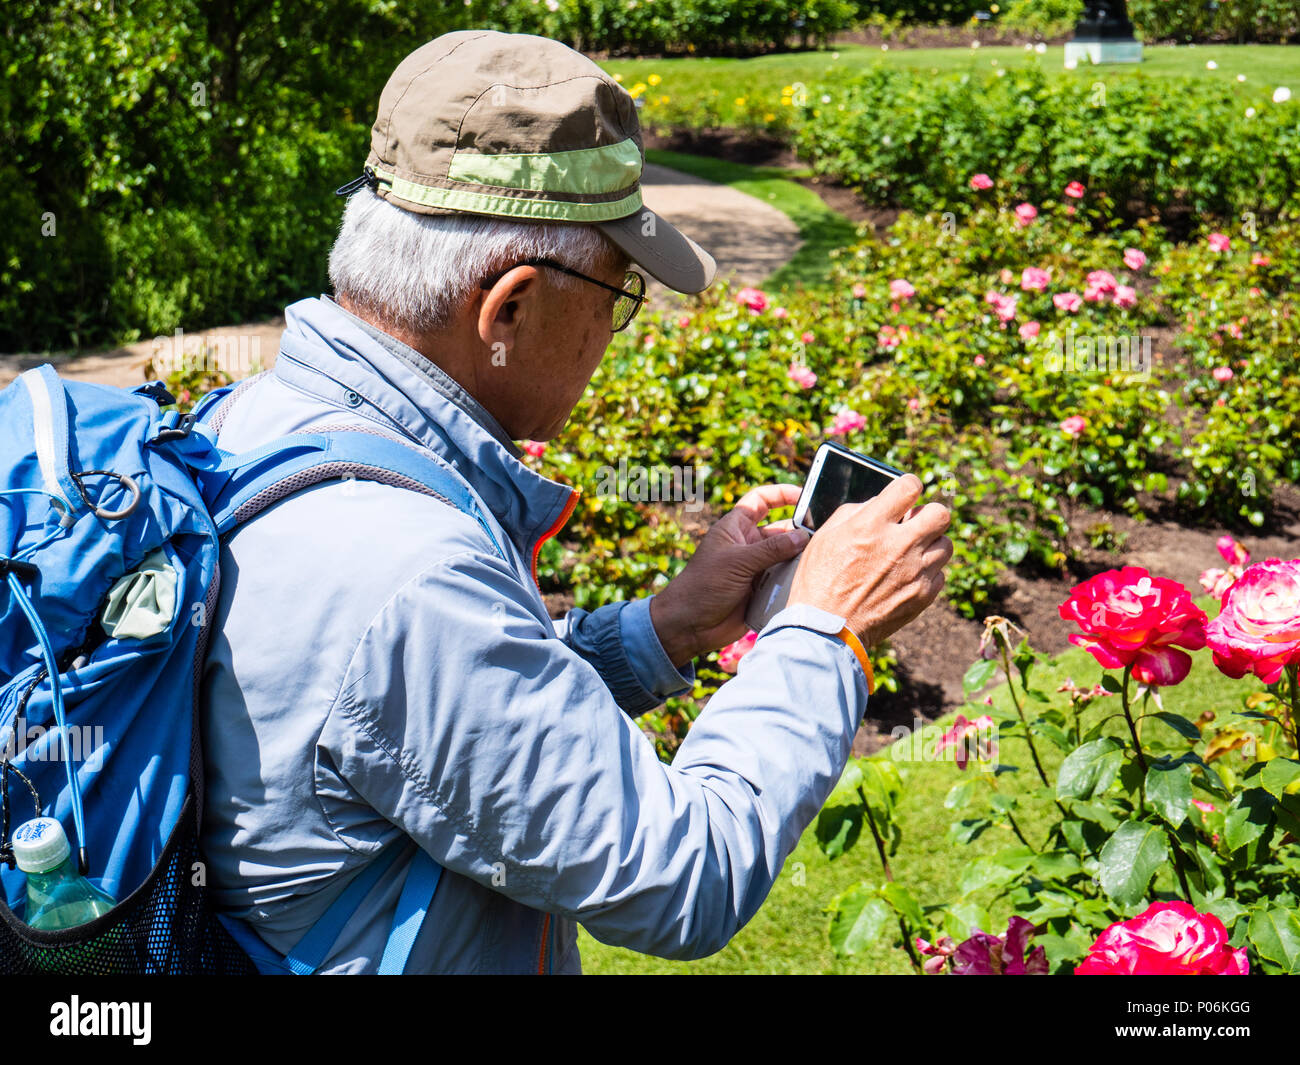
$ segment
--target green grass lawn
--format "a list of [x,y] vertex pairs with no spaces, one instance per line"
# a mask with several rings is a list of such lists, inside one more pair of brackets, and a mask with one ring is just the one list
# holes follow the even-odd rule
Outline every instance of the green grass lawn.
[[[1250,96],[1270,95],[1281,84],[1300,94],[1300,46],[1260,45],[1150,46],[1141,65],[1111,65],[1064,71],[1064,48],[1050,48],[1041,56],[1022,47],[1002,47],[882,50],[853,44],[834,51],[777,54],[746,59],[710,58],[612,60],[601,64],[628,88],[654,75],[663,79],[650,90],[652,96],[667,95],[683,100],[718,96],[724,115],[730,102],[739,96],[753,103],[764,100],[777,113],[783,87],[799,83],[812,87],[830,71],[861,70],[877,63],[931,72],[984,71],[1041,64],[1044,70],[1090,83],[1135,77],[1195,76],[1236,86]],[[1207,69],[1206,62],[1215,62],[1217,69]]]
[[774,168],[754,167],[696,155],[656,150],[646,152],[647,161],[672,168],[731,187],[771,204],[795,221],[803,243],[793,259],[764,281],[765,286],[782,287],[826,283],[830,266],[829,252],[852,243],[857,238],[857,226],[842,215],[828,207],[817,194],[794,181],[792,177],[809,175],[812,171],[791,171]]
[[[882,944],[852,959],[838,960],[828,946],[826,905],[835,895],[861,880],[880,883],[880,867],[868,835],[834,863],[821,854],[810,826],[757,916],[719,954],[694,962],[668,961],[601,944],[583,931],[580,942],[584,971],[591,973],[717,974],[822,973],[909,973],[911,968],[902,950]],[[909,887],[924,906],[953,900],[963,866],[974,858],[1018,843],[1009,830],[989,831],[968,846],[955,845],[947,837],[948,826],[960,816],[942,806],[950,787],[965,778],[952,762],[899,762],[908,773],[900,814],[903,826],[903,844],[892,862],[896,880]],[[1165,708],[1193,718],[1210,708],[1222,719],[1227,711],[1241,708],[1243,696],[1259,687],[1253,680],[1233,681],[1217,671],[1208,650],[1195,653],[1193,669],[1185,682],[1162,692]],[[1102,672],[1091,655],[1073,648],[1033,672],[1030,682],[1056,699],[1055,689],[1069,675],[1081,686],[1095,684]],[[999,778],[999,788],[1031,790],[1036,778],[1023,741],[1012,738],[1004,741],[999,760],[1020,768]],[[1118,711],[1118,696],[1096,701],[1085,713],[1086,723]],[[1049,742],[1037,743],[1048,773],[1053,780],[1062,755]],[[1047,821],[1018,817],[1022,830],[1035,845],[1042,840]],[[1003,932],[1009,912],[992,901],[991,890],[975,898],[987,906]],[[1012,712],[1006,688],[1002,685],[993,692],[995,706]],[[1218,605],[1205,596],[1196,602],[1212,615]],[[920,734],[923,743],[940,726],[932,726]],[[1168,730],[1163,723],[1149,722],[1147,728]],[[916,738],[901,743],[916,746]]]

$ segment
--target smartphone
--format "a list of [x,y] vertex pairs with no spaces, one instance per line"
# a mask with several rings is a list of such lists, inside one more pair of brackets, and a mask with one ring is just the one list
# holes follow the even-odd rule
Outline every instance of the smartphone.
[[[815,534],[842,504],[864,502],[874,497],[903,473],[894,467],[834,443],[827,442],[819,446],[794,512],[793,523]],[[746,615],[746,622],[755,631],[760,631],[772,617],[786,605],[800,556],[765,570],[757,579]]]

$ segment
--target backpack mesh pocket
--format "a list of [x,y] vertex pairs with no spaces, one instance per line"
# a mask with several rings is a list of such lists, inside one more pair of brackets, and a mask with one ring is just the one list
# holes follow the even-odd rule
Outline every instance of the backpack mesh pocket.
[[28,927],[0,899],[0,975],[256,975],[256,967],[217,919],[204,887],[193,883],[195,863],[201,862],[195,799],[191,792],[157,864],[140,887],[103,917],[71,929],[45,932]]

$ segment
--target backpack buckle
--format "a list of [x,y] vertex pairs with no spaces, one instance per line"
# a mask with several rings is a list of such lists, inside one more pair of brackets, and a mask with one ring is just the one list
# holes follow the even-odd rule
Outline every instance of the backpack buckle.
[[5,557],[0,557],[0,579],[11,573],[19,579],[30,584],[34,583],[39,577],[39,568],[32,563],[22,562]]
[[193,411],[180,415],[173,424],[166,424],[175,412],[170,412],[165,418],[165,426],[149,443],[160,443],[174,440],[183,439],[189,435],[197,419]]

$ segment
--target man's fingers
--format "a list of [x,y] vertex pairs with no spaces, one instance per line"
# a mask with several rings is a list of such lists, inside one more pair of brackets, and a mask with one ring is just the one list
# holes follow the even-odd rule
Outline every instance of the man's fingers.
[[946,536],[941,536],[926,548],[922,555],[922,561],[926,569],[941,569],[946,566],[953,556],[954,547],[951,540]]
[[771,510],[784,506],[793,506],[798,500],[801,490],[799,486],[787,484],[768,484],[756,487],[745,493],[735,505],[733,512],[739,512],[750,518],[755,525],[759,524]]
[[764,538],[792,531],[794,527],[792,518],[788,518],[776,522],[772,522],[758,527],[759,534]]
[[946,506],[936,503],[929,503],[919,509],[915,516],[906,523],[909,529],[914,529],[923,543],[935,540],[948,530],[951,520],[951,514]]
[[892,482],[869,503],[875,511],[881,514],[891,523],[900,522],[917,501],[923,490],[923,485],[915,475],[905,474]]
[[903,521],[911,512],[925,509],[914,506],[924,487],[915,475],[907,474],[891,482],[879,495],[863,503],[844,503],[820,526],[821,530],[831,529],[845,522],[865,519],[873,515],[883,514],[887,522],[896,523]]

